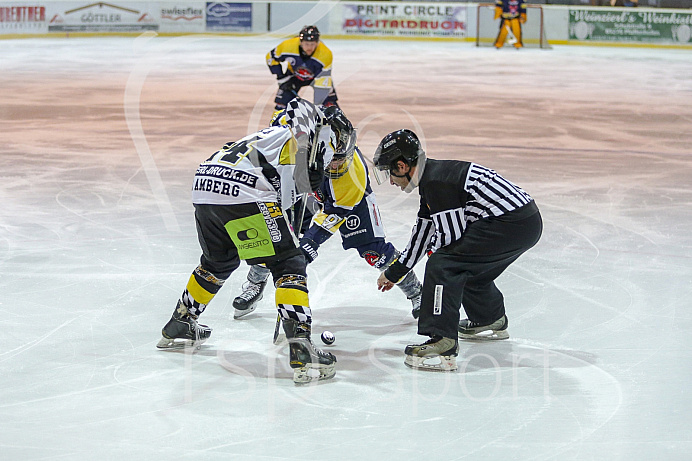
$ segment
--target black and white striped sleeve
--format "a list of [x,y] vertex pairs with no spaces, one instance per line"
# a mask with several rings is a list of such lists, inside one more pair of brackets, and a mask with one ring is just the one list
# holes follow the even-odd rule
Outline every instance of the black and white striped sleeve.
[[419,217],[412,230],[411,236],[408,245],[403,251],[399,259],[409,270],[413,268],[418,261],[426,254],[426,251],[432,238],[435,233],[435,228],[432,220]]
[[460,239],[465,230],[466,225],[466,221],[464,213],[464,208],[456,208],[458,209],[446,210],[432,215],[432,219],[438,234],[434,250],[450,244]]
[[465,188],[472,197],[466,204],[468,218],[472,221],[489,216],[498,216],[512,211],[523,206],[532,201],[531,197],[524,191],[492,170],[477,164],[472,164]]
[[408,273],[425,254],[432,239],[435,233],[435,228],[432,219],[418,217],[416,223],[413,228],[409,242],[401,254],[398,260],[393,263],[385,272],[385,276],[390,280],[396,283]]

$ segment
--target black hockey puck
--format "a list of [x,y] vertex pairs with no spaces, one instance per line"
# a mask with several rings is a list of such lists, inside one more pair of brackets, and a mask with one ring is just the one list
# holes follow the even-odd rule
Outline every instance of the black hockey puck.
[[329,345],[333,344],[335,341],[335,337],[333,333],[326,330],[322,332],[321,336],[321,340],[322,340],[324,344]]

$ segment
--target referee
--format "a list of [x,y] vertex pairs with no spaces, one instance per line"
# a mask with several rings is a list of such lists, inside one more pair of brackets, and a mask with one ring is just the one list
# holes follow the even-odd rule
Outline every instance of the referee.
[[[408,245],[399,258],[382,273],[378,280],[378,288],[385,292],[406,275],[425,254],[430,255],[426,265],[418,330],[418,334],[431,337],[425,343],[407,346],[405,363],[412,368],[449,371],[457,369],[458,338],[474,340],[496,340],[508,338],[504,299],[494,280],[518,257],[537,243],[542,233],[542,220],[534,200],[524,191],[492,170],[477,164],[464,161],[427,159],[416,134],[403,128],[382,138],[374,156],[377,175],[388,177],[390,183],[409,193],[417,187],[420,195],[420,209]],[[460,321],[459,309],[462,305],[468,318]]]

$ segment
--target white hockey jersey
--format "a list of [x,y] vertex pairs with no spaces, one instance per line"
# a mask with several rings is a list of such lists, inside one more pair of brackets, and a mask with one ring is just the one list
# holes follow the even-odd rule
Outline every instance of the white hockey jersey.
[[[296,158],[298,151],[298,144],[291,128],[287,126],[278,126],[264,129],[232,143],[228,143],[199,166],[196,172],[192,189],[192,203],[197,204],[230,205],[258,202],[277,202],[285,210],[293,205],[299,196],[296,190]],[[330,161],[334,149],[329,142],[331,131],[326,125],[320,132],[319,141],[323,152],[326,148],[325,161]]]

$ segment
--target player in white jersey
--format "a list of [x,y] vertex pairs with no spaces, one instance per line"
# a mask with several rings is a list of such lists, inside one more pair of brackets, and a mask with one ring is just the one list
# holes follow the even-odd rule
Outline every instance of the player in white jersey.
[[[335,153],[331,162],[326,162],[324,178],[320,190],[323,209],[315,214],[312,224],[300,239],[300,246],[309,264],[316,259],[319,247],[334,234],[339,232],[344,250],[355,249],[364,261],[382,272],[399,257],[399,253],[393,245],[386,240],[384,227],[374,194],[371,188],[366,161],[356,144],[356,134],[351,123],[339,107],[332,106],[324,109],[325,117],[334,131],[336,140]],[[268,269],[258,266],[252,266],[242,293],[234,300],[235,318],[240,318],[254,311],[262,295],[269,273]],[[422,286],[414,271],[409,271],[407,275],[401,279],[397,285],[412,304],[412,315],[417,318],[419,312]]]
[[336,357],[315,348],[311,340],[311,311],[308,296],[305,261],[286,215],[286,210],[293,206],[300,194],[315,191],[321,181],[324,162],[330,162],[333,154],[330,141],[330,127],[323,125],[323,113],[312,104],[298,98],[289,102],[286,112],[287,125],[267,128],[224,146],[199,166],[195,175],[192,194],[199,242],[202,249],[200,264],[193,272],[170,320],[163,328],[158,347],[162,349],[179,348],[188,345],[198,346],[209,338],[212,329],[196,321],[242,259],[251,264],[264,264],[272,273],[276,287],[275,301],[290,345],[290,365],[294,370],[294,382],[299,383],[334,377]]

